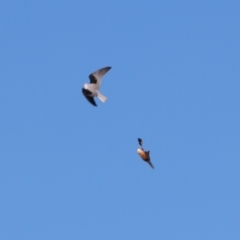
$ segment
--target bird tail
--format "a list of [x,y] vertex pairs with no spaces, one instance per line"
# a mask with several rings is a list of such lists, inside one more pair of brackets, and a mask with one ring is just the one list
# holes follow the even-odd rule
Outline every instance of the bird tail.
[[154,166],[153,165],[150,161],[148,163],[154,170]]
[[107,99],[107,97],[103,95],[99,92],[98,93],[98,98],[103,102],[105,102]]

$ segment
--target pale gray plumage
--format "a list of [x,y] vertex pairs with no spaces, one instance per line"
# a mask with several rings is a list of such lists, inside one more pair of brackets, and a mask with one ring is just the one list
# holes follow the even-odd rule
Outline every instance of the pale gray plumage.
[[95,103],[94,97],[98,97],[102,102],[105,102],[107,99],[107,97],[106,97],[99,92],[103,76],[112,68],[110,67],[104,67],[106,68],[102,68],[94,72],[89,75],[90,83],[91,84],[84,84],[82,91],[83,94],[86,98],[92,105],[97,106],[96,101]]

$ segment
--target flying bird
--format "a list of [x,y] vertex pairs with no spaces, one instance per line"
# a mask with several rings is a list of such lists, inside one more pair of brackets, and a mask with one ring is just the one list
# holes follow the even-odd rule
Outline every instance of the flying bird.
[[150,155],[150,151],[144,151],[143,146],[142,148],[143,143],[142,139],[140,138],[138,138],[138,142],[141,147],[141,148],[137,148],[137,152],[140,156],[142,159],[143,160],[146,162],[154,169],[154,167],[152,163],[151,162]]
[[110,67],[104,67],[94,72],[89,75],[90,83],[91,84],[84,84],[82,91],[83,94],[86,98],[92,105],[97,106],[96,101],[95,103],[94,97],[98,97],[102,102],[105,102],[107,99],[107,97],[101,94],[99,91],[101,84],[102,79],[105,74],[112,68]]

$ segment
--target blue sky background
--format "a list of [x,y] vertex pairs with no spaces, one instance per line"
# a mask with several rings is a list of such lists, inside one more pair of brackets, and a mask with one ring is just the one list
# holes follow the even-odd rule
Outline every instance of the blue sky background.
[[[127,0],[115,1],[9,1],[0,1],[0,107],[1,111],[0,124],[0,223],[1,239],[65,239],[165,239],[201,240],[206,239],[240,239],[240,205],[240,126],[240,1],[207,0],[195,1],[152,0],[148,1]],[[98,108],[91,106],[82,95],[81,90],[83,84],[87,82],[89,73],[106,66],[113,66],[103,80],[101,92],[109,98],[104,104],[97,100]],[[136,152],[138,136],[143,139],[145,149],[150,150],[154,170],[141,160]]]

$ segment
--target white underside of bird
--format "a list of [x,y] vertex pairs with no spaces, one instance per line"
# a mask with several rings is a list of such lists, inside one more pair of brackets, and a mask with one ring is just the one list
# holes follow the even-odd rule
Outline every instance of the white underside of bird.
[[108,98],[99,92],[100,87],[95,84],[84,84],[84,88],[89,90],[90,92],[91,90],[91,94],[89,94],[89,96],[94,97],[98,97],[100,101],[101,100],[103,102],[105,102],[107,99]]
[[102,77],[112,68],[110,67],[106,67],[101,69],[100,69],[93,73],[89,75],[90,83],[90,84],[85,83],[82,89],[83,94],[86,98],[92,105],[97,106],[96,101],[95,103],[94,97],[98,97],[103,103],[107,100],[107,97],[105,96],[99,91],[101,84]]

